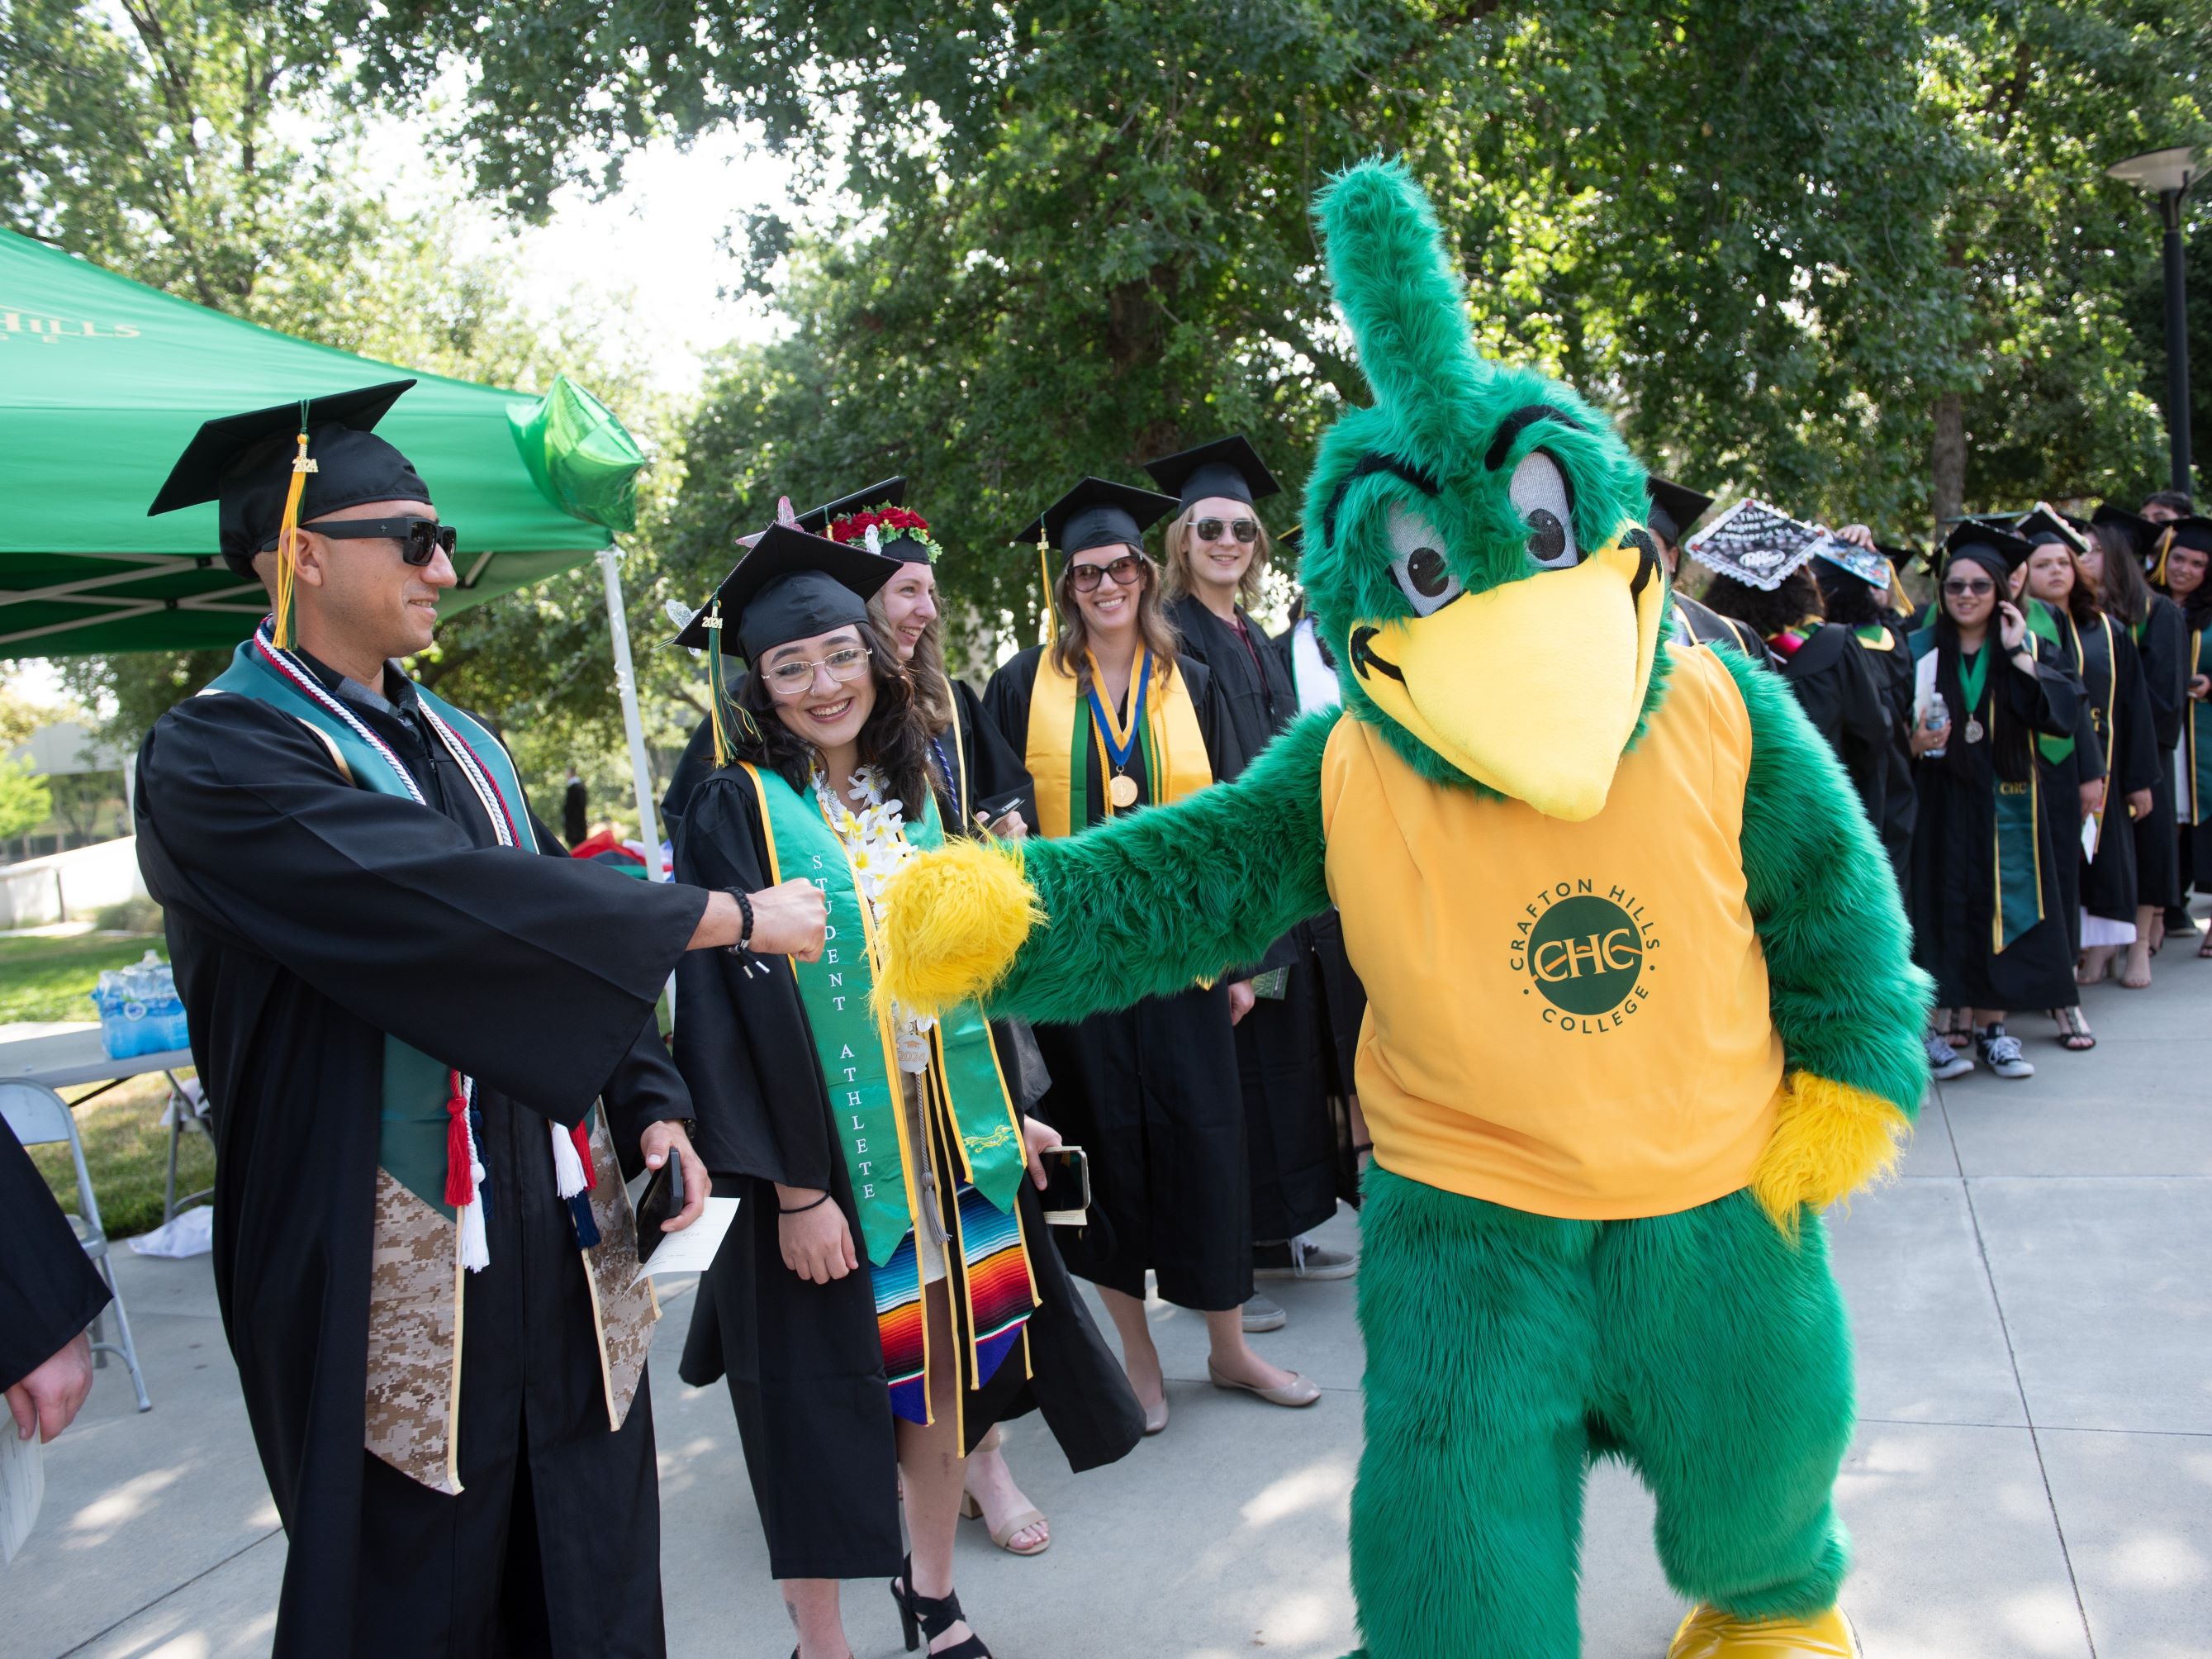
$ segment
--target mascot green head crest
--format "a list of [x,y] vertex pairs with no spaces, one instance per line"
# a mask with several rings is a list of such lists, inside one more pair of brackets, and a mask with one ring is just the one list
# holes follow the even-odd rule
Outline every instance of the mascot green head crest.
[[1487,362],[1474,345],[1465,297],[1428,201],[1401,164],[1371,161],[1347,170],[1323,191],[1316,205],[1334,285],[1376,403],[1348,410],[1323,437],[1307,492],[1303,578],[1310,607],[1337,657],[1347,709],[1380,731],[1424,776],[1521,799],[1551,817],[1587,819],[1603,807],[1615,769],[1657,692],[1654,671],[1667,597],[1662,568],[1644,522],[1645,475],[1608,422],[1570,389],[1534,372]]

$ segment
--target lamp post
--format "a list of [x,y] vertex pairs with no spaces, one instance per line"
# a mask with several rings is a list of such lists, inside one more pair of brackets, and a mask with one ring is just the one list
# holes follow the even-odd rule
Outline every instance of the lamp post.
[[2189,148],[2168,149],[2139,155],[2107,169],[2107,175],[2157,198],[2164,228],[2163,242],[2167,369],[2166,412],[2171,450],[2172,489],[2193,496],[2182,213],[2190,188],[2202,174]]

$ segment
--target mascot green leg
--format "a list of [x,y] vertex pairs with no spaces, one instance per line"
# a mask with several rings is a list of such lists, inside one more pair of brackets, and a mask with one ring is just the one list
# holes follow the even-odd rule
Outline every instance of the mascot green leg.
[[1365,1659],[1575,1659],[1580,1650],[1576,1589],[1583,1473],[1593,1454],[1613,1451],[1633,1462],[1658,1500],[1657,1544],[1669,1580],[1685,1595],[1749,1617],[1816,1612],[1832,1602],[1847,1560],[1830,1492],[1852,1428],[1848,1336],[1816,1221],[1789,1243],[1744,1192],[1674,1217],[1598,1224],[1538,1217],[1441,1191],[1372,1168],[1368,1176],[1358,1311],[1367,1348],[1365,1446],[1352,1507],[1351,1565]]

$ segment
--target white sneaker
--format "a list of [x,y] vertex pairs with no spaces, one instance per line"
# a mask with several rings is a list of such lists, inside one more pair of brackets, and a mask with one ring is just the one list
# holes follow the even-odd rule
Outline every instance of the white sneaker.
[[2033,1076],[2035,1067],[2024,1058],[2019,1040],[2008,1033],[2001,1023],[1988,1027],[1977,1034],[1976,1047],[1983,1064],[1988,1066],[2000,1079],[2020,1079]]
[[1953,1048],[1944,1036],[1931,1032],[1925,1036],[1924,1049],[1931,1068],[1931,1074],[1936,1080],[1949,1080],[1970,1073],[1975,1069],[1974,1060],[1968,1052]]

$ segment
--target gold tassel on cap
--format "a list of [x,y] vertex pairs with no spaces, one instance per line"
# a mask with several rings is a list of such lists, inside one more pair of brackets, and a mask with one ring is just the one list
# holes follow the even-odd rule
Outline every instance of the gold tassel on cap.
[[2173,541],[2173,529],[2169,525],[2164,530],[2160,538],[2150,578],[2151,583],[2162,589],[2166,581],[2167,556]]
[[1056,605],[1049,561],[1050,551],[1048,532],[1041,527],[1038,540],[1038,547],[1043,594],[1043,611],[1045,624],[1044,643],[1048,646],[1056,643],[1057,633]]
[[273,625],[274,642],[280,650],[292,646],[292,612],[297,555],[298,517],[307,476],[319,470],[317,462],[307,455],[308,401],[303,399],[300,405],[300,428],[296,439],[297,447],[281,520]]

